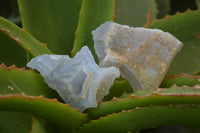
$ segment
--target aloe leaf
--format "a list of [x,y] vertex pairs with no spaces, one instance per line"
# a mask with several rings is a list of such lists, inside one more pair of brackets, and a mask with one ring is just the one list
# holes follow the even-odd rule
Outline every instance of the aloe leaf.
[[[198,75],[200,72],[196,72],[193,76],[182,73],[177,75],[173,75],[173,76],[166,75],[160,86],[160,88],[168,88],[172,86],[173,85],[179,86],[180,87],[186,85],[191,87],[195,85],[200,84],[200,76]],[[122,95],[124,93],[129,93],[133,92],[133,88],[132,88],[127,80],[120,80],[122,81],[115,80],[114,85],[110,88],[109,93],[108,95],[104,97],[104,101],[106,101],[110,100],[114,97],[118,97]]]
[[0,114],[0,129],[1,133],[30,133],[31,129],[32,119],[33,116],[31,114],[22,112],[6,111],[2,111],[1,109]]
[[38,117],[33,116],[32,121],[31,129],[32,127],[31,132],[32,133],[32,132],[39,133],[42,131],[46,132],[47,133],[55,133],[59,132],[57,131],[55,126],[51,123],[48,121]]
[[51,98],[56,98],[60,99],[60,98],[56,92],[50,88],[48,86],[44,81],[43,77],[39,74],[33,71],[29,70],[27,70],[24,68],[19,69],[14,66],[8,67],[3,64],[1,65],[0,66],[0,93],[1,95],[12,94],[17,94],[34,96],[38,96],[43,95],[44,97]]
[[20,28],[16,25],[11,22],[10,22],[2,17],[0,17],[0,31],[4,33],[16,42],[21,46],[28,52],[34,56],[37,56],[43,54],[52,54],[48,48],[40,42],[37,40],[31,35],[26,31]]
[[175,36],[180,40],[182,41],[184,45],[180,52],[177,55],[172,62],[168,72],[168,74],[173,75],[173,74],[184,73],[191,74],[193,73],[200,68],[200,58],[197,57],[200,57],[200,44],[199,46],[200,40],[200,33],[199,29],[200,29],[199,25],[200,21],[200,10],[196,10],[198,11],[188,11],[184,13],[180,13],[172,16],[169,16],[168,18],[156,21],[151,24],[150,28],[157,28],[169,32]]
[[64,104],[60,103],[56,100],[46,99],[43,97],[31,97],[19,95],[8,95],[6,96],[0,96],[0,110],[4,110],[21,111],[30,113],[38,117],[40,117],[48,121],[54,125],[59,130],[57,131],[65,133],[68,132],[72,132],[72,131],[83,123],[87,121],[88,121],[87,116],[83,114],[76,110],[70,107],[69,104]]
[[121,24],[123,24],[135,27],[142,26],[147,22],[147,13],[150,12],[151,12],[151,18],[152,20],[156,19],[158,11],[157,9],[157,5],[155,1],[156,0],[147,0],[149,1],[143,0],[116,0],[116,17],[115,21]]
[[156,0],[156,2],[158,6],[158,11],[159,9],[158,13],[157,18],[163,18],[164,17],[169,13],[170,9],[170,0]]
[[88,132],[103,133],[109,133],[113,132],[118,133],[134,131],[159,127],[168,126],[188,126],[199,127],[200,115],[200,108],[199,106],[185,105],[167,105],[165,106],[151,106],[142,108],[138,107],[134,109],[130,110],[123,111],[119,113],[115,113],[107,116],[108,117],[103,117],[97,120],[94,120],[80,128],[76,133],[84,133]]
[[[200,84],[200,76],[193,76],[181,73],[181,74],[176,75],[172,76],[169,76],[167,75],[162,82],[160,86],[160,88],[168,88],[172,86],[173,85],[180,86],[178,87],[186,85],[191,87],[195,85]],[[198,74],[197,72],[196,74]]]
[[132,109],[138,107],[145,107],[151,105],[160,105],[175,104],[179,105],[180,104],[200,104],[200,91],[197,86],[192,88],[186,87],[178,88],[180,87],[173,87],[169,89],[162,89],[143,91],[137,91],[136,93],[124,94],[127,95],[121,98],[113,98],[113,100],[105,102],[100,103],[98,107],[89,109],[88,109],[84,112],[88,113],[88,117],[92,119],[96,119],[102,116],[106,116],[106,115],[118,112],[120,112],[123,110],[127,110]]
[[50,133],[57,133],[57,131],[54,125],[48,121],[40,118],[38,117],[33,116],[32,118],[31,133],[39,133],[43,131],[43,132]]
[[[0,129],[1,133],[30,133],[31,130],[31,133],[47,133],[45,128],[43,126],[39,120],[32,115],[28,113],[23,112],[5,111],[0,111]],[[50,133],[54,133],[52,132],[47,132]]]
[[196,71],[194,74],[193,72],[193,76],[200,76],[200,70]]
[[50,133],[46,131],[46,130],[41,123],[37,118],[33,117],[32,120],[32,127],[31,125],[32,128],[30,133]]
[[86,45],[89,47],[95,57],[96,60],[97,58],[97,57],[94,50],[94,43],[92,37],[92,33],[91,35],[92,30],[94,30],[103,23],[107,21],[112,21],[113,19],[114,14],[115,0],[84,0],[82,4],[81,10],[79,14],[79,20],[75,38],[74,46],[72,52],[72,56],[76,56],[75,55],[81,48],[82,47]]
[[26,56],[26,51],[22,48],[13,40],[9,37],[0,31],[0,63],[3,62],[7,65],[17,64],[16,65],[16,66],[21,67],[25,66],[27,61]]
[[69,55],[73,45],[75,33],[78,21],[78,15],[81,6],[82,0],[61,0],[57,1],[39,0],[30,1],[24,0],[18,0],[22,21],[23,27],[25,29],[29,32],[36,38],[42,42],[47,44],[48,48],[54,53],[59,54],[67,54]]
[[133,92],[133,89],[127,80],[120,80],[122,81],[115,80],[113,86],[110,88],[109,93],[108,95],[104,97],[104,101],[106,101],[110,100],[114,97],[118,97],[122,95],[124,93],[129,93]]

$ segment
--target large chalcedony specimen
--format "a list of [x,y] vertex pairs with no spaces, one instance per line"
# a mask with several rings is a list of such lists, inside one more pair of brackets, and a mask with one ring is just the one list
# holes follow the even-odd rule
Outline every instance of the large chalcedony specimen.
[[90,51],[86,45],[78,52],[74,58],[71,58],[67,55],[42,55],[32,59],[30,63],[27,64],[27,66],[38,70],[44,78],[46,83],[52,88],[56,90],[66,103],[70,103],[72,107],[78,108],[82,111],[88,108],[97,106],[98,102],[102,100],[104,96],[109,93],[109,89],[113,83],[116,77],[119,77],[120,75],[119,69],[114,67],[105,68],[101,68],[96,64],[92,55]]
[[165,75],[168,69],[170,63],[174,57],[181,48],[183,44],[172,35],[166,32],[156,29],[139,28],[135,28],[117,24],[113,22],[106,22],[99,27],[94,31],[92,32],[95,45],[95,50],[97,54],[100,61],[100,66],[105,67],[115,66],[119,68],[122,76],[123,77],[128,80],[131,85],[135,91],[139,89],[148,89],[159,86]]

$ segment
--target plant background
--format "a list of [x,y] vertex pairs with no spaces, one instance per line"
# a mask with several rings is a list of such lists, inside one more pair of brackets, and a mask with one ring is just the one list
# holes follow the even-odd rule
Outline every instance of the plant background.
[[[172,15],[177,13],[178,12],[184,12],[189,9],[194,10],[198,9],[197,8],[196,1],[194,0],[156,0],[156,4],[154,0],[139,0],[141,1],[133,0],[116,0],[116,4],[115,21],[121,24],[125,24],[125,25],[141,27],[142,26],[147,22],[147,13],[150,12],[152,13],[152,21],[166,17],[167,14]],[[14,64],[18,67],[21,67],[26,66],[26,54],[25,50],[18,45],[17,46],[13,40],[7,39],[7,37],[1,33],[0,32],[0,37],[5,39],[7,41],[7,45],[5,45],[1,46],[0,53],[0,62],[4,62],[5,64],[9,66]],[[13,22],[19,26],[21,26],[21,23],[19,9],[16,0],[0,0],[0,16],[2,16]],[[172,72],[169,74],[176,74],[181,73],[178,71],[176,72]],[[159,5],[159,1],[164,1],[160,3]],[[16,58],[11,58],[14,56]]]
[[[148,0],[117,0],[116,7],[115,21],[119,23],[124,24],[131,26],[144,26],[147,22],[147,13],[150,12],[152,13],[151,20],[153,21],[157,19],[161,19],[165,17],[169,14],[170,15],[176,14],[178,12],[184,12],[188,10],[189,9],[193,10],[197,10],[199,8],[198,7],[195,0],[162,0],[161,4],[159,4],[160,0],[156,0],[156,2],[151,0],[147,1]],[[15,64],[18,67],[22,67],[26,66],[27,58],[26,59],[27,56],[25,50],[23,49],[12,40],[10,39],[5,35],[0,32],[0,38],[6,42],[7,42],[6,45],[0,44],[1,45],[0,50],[0,62],[3,62],[8,66]],[[20,15],[16,0],[0,0],[0,16],[2,16],[8,19],[19,26],[22,26],[21,22]],[[199,130],[195,128],[193,129],[185,127],[168,127],[166,131],[166,128],[161,128],[142,131],[143,132],[162,132],[172,130],[170,131],[178,132],[176,131],[183,132],[199,132]],[[23,113],[21,117],[18,113],[18,117],[16,117],[15,112],[12,116],[12,112],[10,113],[9,114],[10,118],[8,119],[19,119],[23,116],[26,120],[30,118],[28,113],[26,117]],[[174,68],[168,71],[170,75],[181,73],[182,71],[180,68],[174,69],[176,67],[172,67]],[[194,70],[189,70],[184,73],[192,74],[196,70],[197,70],[195,67]],[[194,56],[193,59],[197,58],[199,57]],[[155,9],[156,6],[160,11]],[[21,123],[26,124],[23,120]],[[162,5],[162,2],[166,4]],[[29,126],[28,123],[27,126]],[[28,120],[31,121],[33,120]]]

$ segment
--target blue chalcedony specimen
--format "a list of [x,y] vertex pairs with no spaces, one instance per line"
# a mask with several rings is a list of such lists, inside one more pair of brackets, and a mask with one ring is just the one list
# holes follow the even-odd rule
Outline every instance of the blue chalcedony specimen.
[[56,90],[61,97],[66,103],[70,103],[72,107],[81,109],[79,110],[83,112],[86,108],[95,107],[97,106],[98,102],[102,100],[104,96],[109,93],[109,89],[112,85],[116,77],[119,77],[120,75],[119,69],[114,67],[105,68],[101,68],[96,64],[92,55],[90,51],[86,45],[78,52],[74,58],[71,58],[67,55],[49,55],[45,54],[32,59],[27,65],[27,66],[38,70],[44,78],[46,83],[52,88]]

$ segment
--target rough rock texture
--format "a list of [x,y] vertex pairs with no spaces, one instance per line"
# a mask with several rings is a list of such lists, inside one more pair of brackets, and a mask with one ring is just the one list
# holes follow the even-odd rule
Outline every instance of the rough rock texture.
[[122,25],[112,22],[106,22],[92,32],[95,45],[95,50],[97,54],[100,61],[99,64],[103,67],[107,67],[114,66],[119,68],[122,76],[130,82],[135,91],[139,89],[150,89],[154,87],[158,87],[163,79],[168,69],[170,63],[174,57],[181,48],[184,45],[172,35],[166,32],[157,29],[135,28]]
[[66,103],[70,103],[72,107],[78,108],[82,111],[88,108],[97,106],[98,101],[101,101],[105,95],[109,94],[109,89],[113,83],[116,77],[119,77],[120,75],[119,69],[114,67],[105,68],[101,68],[96,64],[92,55],[90,51],[86,45],[80,50],[74,58],[70,58],[69,56],[65,55],[42,55],[32,59],[30,63],[27,64],[27,66],[38,70],[44,78],[46,83],[52,88],[56,90]]

